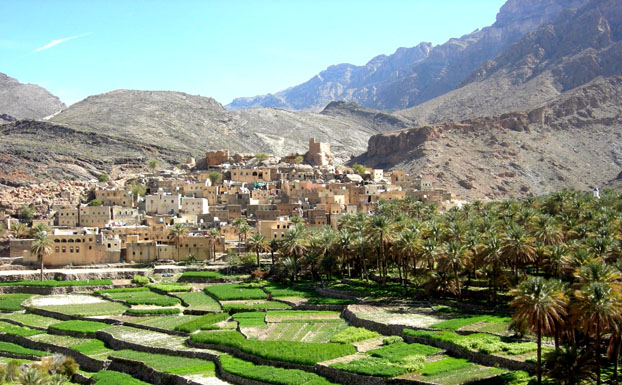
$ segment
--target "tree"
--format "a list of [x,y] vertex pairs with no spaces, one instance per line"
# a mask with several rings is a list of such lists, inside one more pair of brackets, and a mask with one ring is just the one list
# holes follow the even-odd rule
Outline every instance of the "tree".
[[132,193],[133,200],[136,201],[138,200],[138,197],[147,195],[146,194],[147,188],[144,184],[140,184],[135,180],[133,180],[128,186],[130,190]]
[[363,165],[356,163],[355,162],[352,167],[355,173],[361,176],[364,176],[365,174],[366,169]]
[[178,223],[171,226],[169,230],[168,238],[174,242],[176,246],[177,250],[177,260],[180,261],[180,246],[182,241],[186,239],[187,235],[188,229],[184,224]]
[[299,155],[295,157],[293,161],[294,164],[301,164],[303,162],[304,158],[300,155]]
[[292,257],[294,275],[293,273],[294,281],[297,278],[299,262],[300,259],[308,249],[307,234],[305,227],[301,224],[297,224],[287,231],[281,241],[281,250],[288,256]]
[[439,266],[440,270],[452,273],[454,282],[455,291],[460,299],[462,295],[461,286],[459,275],[460,270],[464,267],[465,261],[468,257],[468,252],[465,246],[458,241],[455,240],[445,244],[441,251],[439,258]]
[[240,255],[240,249],[243,239],[246,240],[246,236],[247,234],[251,229],[247,222],[245,218],[241,217],[240,218],[236,218],[232,223],[238,236],[238,255]]
[[216,228],[210,228],[208,231],[208,236],[210,239],[211,247],[212,245],[211,250],[213,261],[217,260],[216,259],[216,241],[220,236],[220,231],[221,231],[219,227],[214,227]]
[[541,384],[542,370],[541,350],[542,340],[542,335],[552,333],[556,324],[561,323],[563,318],[567,315],[566,307],[568,302],[568,298],[564,292],[562,283],[557,280],[547,280],[541,277],[532,277],[522,282],[517,288],[510,291],[510,295],[514,297],[511,303],[511,307],[515,309],[513,319],[517,321],[525,321],[529,329],[536,334],[537,340],[537,376],[538,384]]
[[103,173],[98,176],[98,181],[103,183],[104,182],[108,182],[110,179],[109,175],[107,173]]
[[376,243],[377,255],[377,266],[380,273],[383,278],[383,283],[386,283],[387,267],[385,257],[385,244],[391,240],[393,235],[391,232],[392,223],[390,219],[383,215],[377,215],[372,217],[367,227],[368,238],[372,241]]
[[219,185],[222,181],[222,179],[223,175],[219,172],[215,171],[211,171],[208,175],[208,177],[212,185]]
[[518,273],[518,269],[521,264],[527,264],[535,260],[536,252],[534,245],[534,239],[528,235],[524,229],[513,222],[507,229],[502,240],[501,249],[501,253],[506,259],[510,265],[514,267],[514,272],[516,276]]
[[251,250],[255,251],[257,258],[257,263],[258,269],[260,266],[260,252],[266,252],[270,250],[270,244],[268,240],[265,236],[258,232],[256,232],[249,238],[247,242]]
[[146,165],[147,167],[151,172],[155,172],[158,168],[159,164],[157,159],[151,159],[147,161]]
[[29,224],[33,221],[35,213],[35,208],[31,206],[22,206],[19,211],[18,214],[18,218],[23,222]]
[[41,231],[35,234],[32,244],[31,253],[36,256],[38,261],[40,264],[40,280],[43,282],[44,257],[52,253],[53,247],[53,243],[51,239],[45,231]]
[[15,223],[13,223],[10,230],[14,237],[18,239],[21,239],[28,235],[28,230],[27,226],[23,223],[19,222]]
[[44,232],[48,232],[49,230],[48,226],[42,223],[39,223],[31,228],[30,231],[30,235],[33,237],[35,237],[37,233]]
[[95,206],[102,206],[103,202],[99,199],[92,199],[88,204],[88,206],[94,207]]
[[270,157],[267,154],[263,153],[259,153],[255,155],[255,159],[259,161],[260,162],[267,160]]

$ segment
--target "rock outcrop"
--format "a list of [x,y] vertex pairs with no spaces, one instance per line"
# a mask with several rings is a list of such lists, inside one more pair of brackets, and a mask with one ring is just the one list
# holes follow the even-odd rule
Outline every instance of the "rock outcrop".
[[22,84],[19,81],[4,74],[0,73],[0,123],[5,123],[12,120],[2,117],[7,116],[17,119],[40,119],[53,114],[66,107],[59,99],[40,86],[32,84]]

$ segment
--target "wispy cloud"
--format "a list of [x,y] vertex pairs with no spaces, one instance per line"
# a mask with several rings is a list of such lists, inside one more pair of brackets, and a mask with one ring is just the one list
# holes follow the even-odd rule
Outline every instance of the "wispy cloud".
[[90,35],[90,33],[89,33],[87,34],[86,34],[71,36],[55,40],[54,40],[43,46],[36,49],[35,50],[34,52],[39,52],[53,47],[68,41],[83,37]]

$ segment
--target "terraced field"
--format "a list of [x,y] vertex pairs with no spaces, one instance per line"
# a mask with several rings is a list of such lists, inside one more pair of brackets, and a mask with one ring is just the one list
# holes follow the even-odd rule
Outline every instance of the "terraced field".
[[[508,338],[508,318],[502,315],[467,313],[448,306],[418,304],[398,307],[349,305],[350,311],[360,319],[384,325],[403,325],[408,329],[391,337],[350,323],[340,311],[322,310],[322,304],[345,306],[352,302],[318,296],[310,285],[299,285],[289,288],[280,284],[211,284],[205,287],[200,283],[169,283],[142,287],[99,290],[95,293],[40,296],[22,294],[0,295],[0,304],[5,303],[6,313],[0,315],[0,358],[0,365],[11,360],[5,356],[42,357],[64,349],[65,354],[90,358],[91,372],[81,372],[101,385],[122,384],[148,385],[156,380],[145,373],[161,373],[157,376],[179,376],[195,384],[219,385],[239,382],[241,378],[281,385],[327,385],[340,383],[345,373],[376,378],[379,383],[390,378],[411,379],[439,385],[457,385],[493,378],[503,384],[501,375],[510,372],[502,367],[490,367],[451,354],[426,342],[431,340],[449,343],[464,349],[523,362],[533,357],[533,342]],[[318,310],[296,310],[274,299],[297,299],[291,303],[317,304]],[[135,310],[157,310],[160,314],[130,314]],[[271,366],[275,363],[298,365],[298,369]],[[130,370],[131,366],[143,365],[151,370]],[[255,364],[243,359],[249,355],[256,358]],[[175,309],[180,314],[165,314],[167,309]],[[17,344],[4,340],[18,337]],[[102,370],[110,361],[112,370]],[[37,344],[46,348],[36,350]]]

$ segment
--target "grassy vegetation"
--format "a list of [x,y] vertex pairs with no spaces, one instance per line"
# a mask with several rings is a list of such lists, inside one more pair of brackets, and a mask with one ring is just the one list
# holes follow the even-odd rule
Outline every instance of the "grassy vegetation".
[[457,330],[466,326],[481,322],[490,323],[510,323],[510,317],[503,317],[491,315],[478,315],[476,316],[469,316],[456,318],[440,322],[430,325],[430,328],[446,329],[451,330]]
[[291,309],[291,306],[280,302],[274,301],[265,301],[263,302],[255,303],[251,304],[241,303],[223,303],[222,306],[225,311],[244,311],[253,310],[258,311],[265,310]]
[[149,283],[150,282],[148,277],[135,274],[132,280],[132,283],[143,285],[145,285]]
[[341,322],[340,316],[340,312],[328,311],[297,310],[295,311],[268,311],[266,318],[266,322]]
[[456,333],[451,331],[442,331],[438,332],[419,330],[404,329],[404,334],[408,336],[428,338],[450,343],[464,348],[470,350],[478,351],[482,353],[489,354],[501,353],[509,355],[520,355],[537,350],[537,345],[532,342],[514,342],[506,338],[488,334],[481,333],[477,333],[465,336]]
[[[507,380],[499,375],[507,371],[503,369],[487,367],[483,367],[476,365],[472,365],[472,366],[450,371],[440,373],[436,375],[423,377],[425,381],[435,383],[441,385],[477,384],[482,385],[486,384],[491,385],[528,385],[529,379],[525,381],[515,382],[511,380]],[[482,380],[484,379],[491,379],[489,380]]]
[[128,308],[122,304],[113,302],[98,302],[100,303],[78,304],[58,305],[42,306],[39,308],[46,310],[70,315],[85,316],[91,316],[114,315],[124,313]]
[[127,374],[114,371],[105,370],[97,373],[91,377],[96,381],[94,385],[121,385],[119,384],[128,385],[150,385],[147,383],[139,380]]
[[204,315],[177,326],[173,329],[176,330],[191,333],[197,330],[213,330],[218,328],[215,324],[219,322],[223,321],[229,318],[229,315],[226,313],[218,313],[214,314],[210,314]]
[[47,355],[47,353],[39,350],[31,349],[26,348],[19,345],[7,342],[0,341],[0,352],[12,353],[16,354],[31,355],[39,357]]
[[21,305],[22,302],[32,296],[34,294],[16,293],[14,294],[2,294],[0,297],[0,312],[11,312],[23,310],[23,308]]
[[77,351],[89,356],[95,356],[100,355],[100,356],[112,351],[112,350],[106,347],[103,341],[96,339],[89,339],[82,342],[78,344],[72,345],[71,344],[70,348]]
[[264,339],[271,341],[277,340],[284,341],[293,341],[308,342],[325,343],[330,341],[333,336],[339,333],[348,327],[345,322],[316,322],[304,323],[286,323],[272,324],[269,333]]
[[105,323],[93,321],[73,320],[65,321],[50,325],[49,329],[61,331],[69,331],[82,333],[89,334],[93,334],[99,330],[109,327],[111,326]]
[[279,283],[274,282],[264,286],[265,291],[267,291],[272,297],[277,298],[295,297],[302,298],[308,298],[317,297],[318,295],[313,288],[309,285],[286,285]]
[[15,313],[11,314],[5,314],[0,317],[3,318],[8,319],[19,322],[27,326],[36,327],[46,328],[50,325],[58,322],[58,320],[54,318],[42,316],[36,314],[28,313]]
[[433,376],[452,371],[468,368],[475,366],[475,364],[464,359],[460,359],[451,357],[446,357],[440,360],[425,363],[423,369],[418,372],[425,376]]
[[394,362],[400,361],[406,357],[416,355],[430,356],[442,352],[442,349],[426,345],[414,343],[410,344],[402,342],[399,342],[369,351],[368,353],[376,357],[387,359]]
[[240,327],[258,327],[266,325],[265,320],[265,312],[244,312],[242,313],[237,313],[233,315],[233,319],[238,321]]
[[147,285],[148,288],[168,293],[189,292],[192,290],[192,286],[187,284],[173,283],[161,283],[157,284],[151,284]]
[[173,306],[181,303],[179,299],[163,295],[152,291],[145,287],[132,290],[116,289],[100,291],[100,293],[109,298],[115,300],[123,301],[131,305],[143,305],[166,306]]
[[222,355],[219,357],[223,370],[230,373],[241,377],[272,384],[283,385],[333,385],[328,380],[315,374],[299,370],[278,368],[270,366],[256,365],[250,362],[241,360],[228,355]]
[[189,279],[187,278],[198,279],[205,279],[206,281],[210,279],[219,279],[225,277],[225,276],[218,272],[214,271],[186,271],[181,275],[180,280]]
[[334,368],[345,371],[364,375],[391,378],[410,372],[411,370],[404,367],[393,363],[385,359],[372,357],[370,358],[365,358],[345,363],[337,363],[330,366]]
[[174,356],[141,352],[130,350],[113,351],[109,356],[128,359],[142,362],[156,370],[168,373],[181,375],[200,374],[208,376],[215,376],[215,366],[213,362],[200,359],[196,359]]
[[130,308],[132,309],[127,309],[126,314],[131,315],[167,315],[178,314],[182,311],[178,308],[162,308],[142,309],[138,309]]
[[236,348],[246,353],[267,359],[309,365],[315,365],[316,363],[355,353],[356,349],[351,345],[327,343],[323,344],[285,341],[268,341],[248,340],[241,334],[237,332],[203,332],[189,336],[192,341],[199,343],[228,346]]
[[264,299],[268,298],[265,292],[259,288],[255,288],[248,285],[240,284],[223,284],[219,285],[209,286],[204,290],[220,300],[243,300]]
[[356,301],[344,299],[335,298],[327,297],[313,297],[315,298],[310,298],[307,302],[310,304],[331,305],[347,305],[356,303]]
[[43,333],[42,331],[23,326],[20,326],[5,322],[0,322],[0,333],[4,333],[17,336],[26,337],[34,335]]
[[215,311],[217,312],[221,310],[220,304],[214,299],[208,295],[203,292],[182,292],[174,294],[180,298],[189,305],[189,309],[197,310],[210,311]]
[[331,338],[330,342],[337,343],[346,344],[365,340],[373,338],[380,337],[379,333],[362,328],[354,327],[349,327],[342,331]]
[[172,315],[168,316],[146,317],[141,317],[140,319],[133,321],[133,323],[165,329],[173,330],[177,326],[181,324],[186,323],[190,321],[199,317],[194,315]]
[[112,281],[108,279],[104,279],[102,280],[71,281],[66,281],[46,280],[42,281],[36,280],[25,280],[6,282],[0,282],[0,286],[29,286],[52,287],[82,286],[112,285]]

